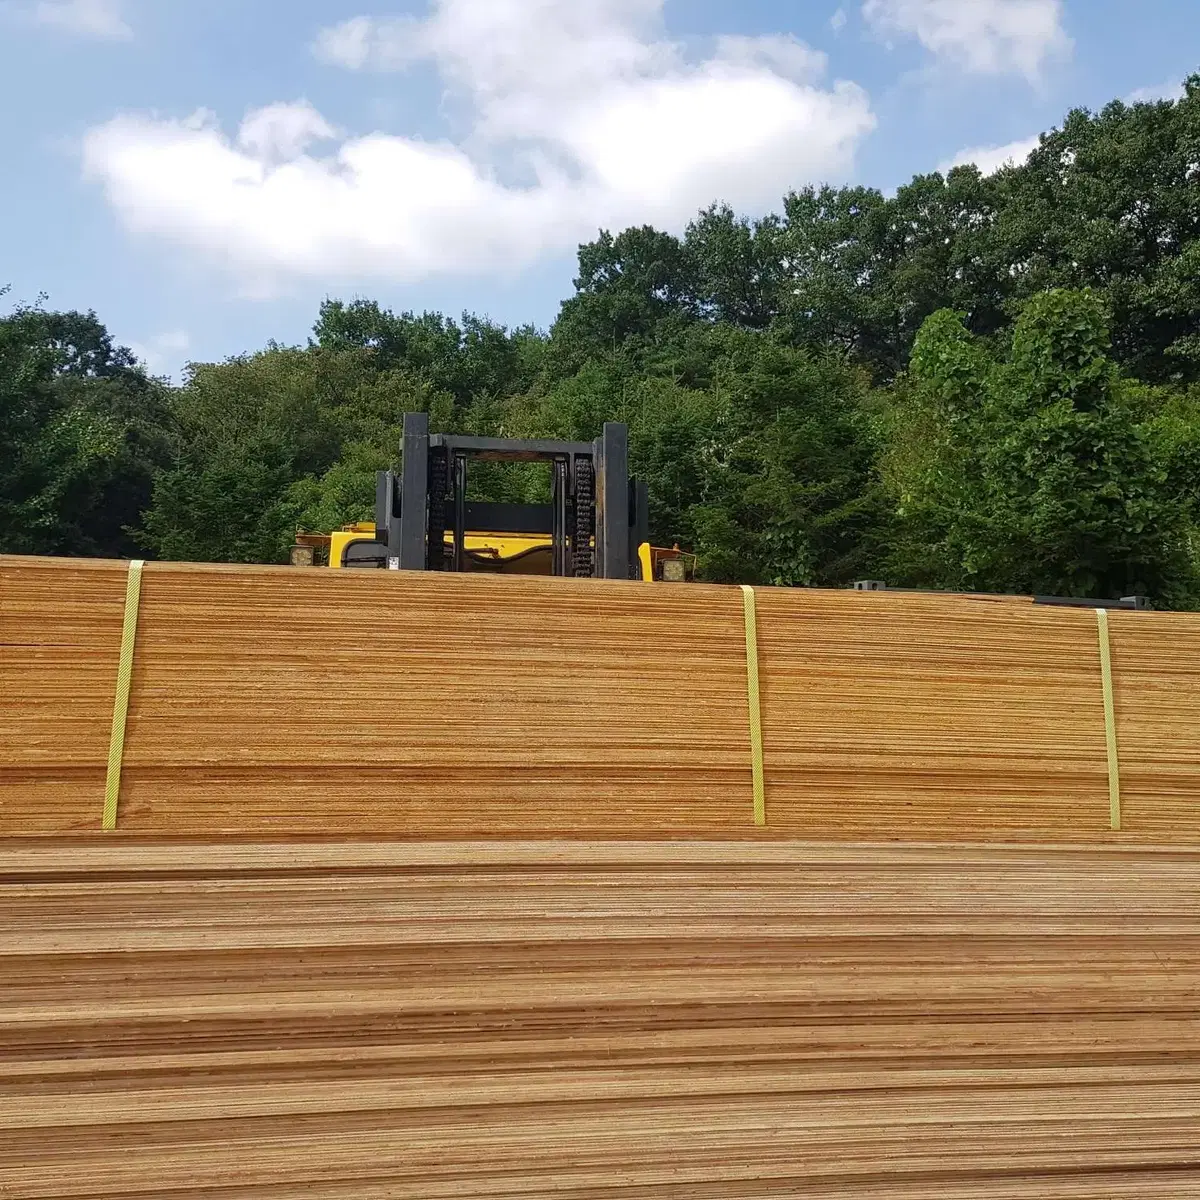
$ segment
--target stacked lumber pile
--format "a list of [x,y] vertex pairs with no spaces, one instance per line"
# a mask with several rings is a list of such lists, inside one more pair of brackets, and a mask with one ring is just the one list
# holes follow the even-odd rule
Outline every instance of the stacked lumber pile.
[[0,1194],[13,1198],[208,1195],[418,1200],[448,1197],[699,1200],[807,1197],[835,1200],[1106,1200],[1200,1196],[1200,855],[1175,852],[724,843],[204,845],[117,839],[0,844]]
[[[341,836],[437,839],[508,837],[756,838],[1200,842],[1200,617],[1117,611],[1110,620],[1123,825],[1119,836],[1110,827],[1110,779],[1096,614],[1008,599],[761,589],[756,595],[767,825],[755,827],[744,597],[740,589],[511,578],[149,564],[142,584],[116,827],[142,836]],[[100,831],[128,569],[121,563],[4,558],[0,562],[0,834],[29,836]]]
[[758,590],[603,582],[150,564],[134,605],[127,564],[0,558],[0,978],[0,1196],[176,1197],[220,1190],[259,1199],[430,1200],[454,1197],[644,1200],[1084,1200],[1200,1196],[1200,617],[1039,608],[1021,599]]

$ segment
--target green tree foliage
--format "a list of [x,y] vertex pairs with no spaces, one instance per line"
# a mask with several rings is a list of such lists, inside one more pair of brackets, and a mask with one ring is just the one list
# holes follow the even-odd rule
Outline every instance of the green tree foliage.
[[628,229],[615,237],[604,231],[595,241],[580,247],[576,294],[563,304],[552,343],[563,363],[577,367],[591,358],[610,353],[637,351],[645,345],[668,340],[696,316],[696,285],[689,256],[680,239],[647,226]]
[[454,410],[440,413],[443,423],[454,423],[478,399],[506,397],[527,389],[532,382],[541,347],[534,331],[525,328],[511,335],[504,328],[472,315],[465,315],[461,325],[436,313],[394,315],[373,301],[360,300],[355,302],[327,301],[322,305],[311,344],[320,349],[369,351],[374,370],[405,372],[452,398]]
[[995,241],[1019,282],[1015,294],[1022,299],[1054,286],[1097,288],[1113,314],[1114,346],[1118,360],[1145,379],[1197,378],[1200,362],[1192,353],[1200,324],[1196,293],[1187,276],[1200,232],[1200,75],[1188,80],[1184,100],[1129,106],[1115,101],[1096,116],[1080,109],[1070,113],[1062,128],[1046,136],[1025,167],[998,180],[1001,203]]
[[684,244],[695,292],[695,303],[701,314],[711,321],[727,323],[750,329],[767,329],[784,305],[789,269],[779,218],[773,215],[753,222],[736,216],[728,206],[719,205],[704,211],[688,228]]
[[177,461],[158,476],[141,535],[146,546],[161,557],[201,561],[284,562],[296,528],[327,529],[365,517],[373,503],[375,470],[392,462],[404,410],[452,412],[453,400],[416,374],[380,362],[376,348],[350,345],[327,349],[318,345],[307,349],[277,347],[223,363],[195,366],[188,381],[173,395],[173,413],[180,434]]
[[[177,389],[146,378],[93,316],[20,309],[0,322],[0,550],[121,555],[141,546],[166,558],[283,562],[295,529],[326,530],[371,516],[376,470],[395,464],[403,411],[428,411],[434,430],[591,439],[608,419],[629,424],[633,469],[650,484],[653,539],[695,549],[709,579],[835,586],[866,576],[914,586],[1110,595],[1144,591],[1171,605],[1200,605],[1196,555],[1200,486],[1200,75],[1179,100],[1071,111],[1024,163],[984,176],[972,166],[917,177],[889,197],[866,187],[809,187],[788,194],[779,213],[750,219],[714,204],[678,235],[643,225],[599,235],[579,250],[578,279],[550,332],[505,328],[473,315],[394,313],[371,300],[325,302],[306,347],[272,347],[222,363],[197,365]],[[547,472],[524,465],[486,464],[471,474],[476,498],[538,500],[548,495]]]
[[783,344],[741,346],[724,366],[717,380],[723,397],[721,423],[705,461],[704,484],[699,504],[691,512],[692,539],[710,578],[781,585],[835,585],[848,583],[870,564],[874,531],[883,513],[873,483],[872,445],[863,404],[866,384],[855,372],[828,356],[818,358]]
[[172,430],[164,387],[141,372],[128,349],[117,347],[93,313],[48,313],[37,307],[21,307],[0,321],[0,551],[68,555],[118,555],[132,553],[136,545],[129,532],[149,503],[154,475],[171,460]]
[[[1189,543],[1196,513],[1192,496],[1178,486],[1171,470],[1184,447],[1172,444],[1139,393],[1132,395],[1113,362],[1104,311],[1093,293],[1059,290],[1036,297],[1026,305],[1003,354],[985,346],[966,330],[959,314],[943,311],[926,320],[912,358],[912,383],[897,402],[896,443],[891,480],[898,496],[902,531],[893,565],[907,581],[926,586],[1063,595],[1113,596],[1147,592],[1181,603],[1194,592],[1196,579]],[[1194,426],[1186,441],[1194,445]]]
[[632,469],[650,485],[652,534],[659,543],[688,545],[699,554],[708,578],[794,584],[847,582],[868,558],[869,512],[878,517],[880,500],[875,484],[871,426],[866,414],[867,387],[863,374],[831,355],[815,355],[767,334],[719,324],[693,326],[638,365],[617,354],[594,360],[548,389],[527,428],[569,438],[593,438],[607,419],[629,424]]

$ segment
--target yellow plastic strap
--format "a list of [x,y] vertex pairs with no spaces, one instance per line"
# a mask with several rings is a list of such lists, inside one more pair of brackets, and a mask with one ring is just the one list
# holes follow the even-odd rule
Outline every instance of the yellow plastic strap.
[[102,829],[106,831],[114,830],[116,826],[132,669],[137,630],[142,576],[144,561],[135,559],[129,564],[119,665],[111,731]]
[[754,818],[756,826],[766,826],[763,742],[762,735],[755,593],[751,586],[743,584],[748,692],[753,780]]
[[1098,628],[1107,748],[1111,829],[1120,831],[1122,824],[1118,745],[1117,741],[1108,614],[1105,609],[1097,609]]

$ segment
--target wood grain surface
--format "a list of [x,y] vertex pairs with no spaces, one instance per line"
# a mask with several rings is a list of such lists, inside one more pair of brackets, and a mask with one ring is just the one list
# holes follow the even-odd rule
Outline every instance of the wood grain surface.
[[[145,836],[331,837],[469,839],[500,837],[1051,841],[1200,844],[1200,616],[1117,612],[1111,618],[1125,828],[1112,832],[1095,612],[1041,607],[1017,598],[760,589],[758,600],[767,827],[754,828],[742,597],[739,588],[151,563],[144,577],[118,820],[120,831]],[[122,563],[0,557],[0,834],[99,833],[126,573]]]
[[1200,854],[1107,849],[724,843],[166,844],[116,839],[0,842],[0,1195],[15,1200],[73,1197],[510,1197],[639,1200],[781,1197],[1012,1200],[1196,1197],[1200,1187]]

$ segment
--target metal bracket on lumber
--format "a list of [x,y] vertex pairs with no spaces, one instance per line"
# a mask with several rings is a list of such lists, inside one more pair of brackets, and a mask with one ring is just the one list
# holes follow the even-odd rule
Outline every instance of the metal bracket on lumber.
[[1130,596],[1115,600],[1100,600],[1081,598],[1036,596],[1033,601],[1036,605],[1114,610],[1149,611],[1152,607],[1149,598],[1144,596]]
[[[1138,611],[1149,611],[1153,607],[1149,598],[1142,595],[1133,595],[1114,600],[1098,600],[1089,598],[1071,597],[1035,596],[1033,600],[1034,605],[1080,608]],[[947,592],[929,589],[890,588],[885,582],[876,580],[860,580],[853,583],[853,591],[892,591],[900,593],[931,595],[1003,595],[1000,593],[964,592]]]

